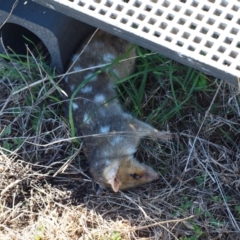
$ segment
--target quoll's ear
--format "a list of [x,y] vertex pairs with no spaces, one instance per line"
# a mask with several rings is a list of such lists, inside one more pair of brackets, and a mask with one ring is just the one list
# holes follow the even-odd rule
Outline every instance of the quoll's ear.
[[118,192],[119,190],[120,185],[120,181],[116,178],[114,179],[112,179],[107,182],[111,185],[114,192]]
[[105,177],[107,181],[111,186],[114,192],[118,192],[120,187],[121,183],[117,177],[117,174],[119,166],[117,163],[113,168],[106,172]]

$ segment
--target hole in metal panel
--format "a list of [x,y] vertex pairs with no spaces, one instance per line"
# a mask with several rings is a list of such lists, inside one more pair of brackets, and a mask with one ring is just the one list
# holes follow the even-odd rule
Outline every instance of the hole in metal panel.
[[140,26],[139,25],[133,22],[131,25],[132,28],[136,29]]
[[215,39],[218,39],[220,35],[219,33],[215,32],[214,32],[211,37]]
[[96,7],[95,9],[95,6],[90,5],[88,9],[92,11],[95,11]]
[[190,45],[188,48],[188,50],[193,51],[194,53],[195,49],[194,47]]
[[230,21],[231,21],[233,17],[234,16],[228,13],[225,17],[225,19],[229,20]]
[[167,36],[165,39],[165,41],[170,42],[172,42],[172,38]]
[[180,0],[180,2],[185,3],[186,3],[187,0]]
[[185,44],[183,42],[179,41],[177,41],[176,45],[181,47]]
[[123,17],[120,21],[121,23],[126,24],[128,21],[128,19],[124,18]]
[[219,57],[215,55],[213,55],[211,59],[217,62],[219,59]]
[[186,23],[186,20],[182,18],[181,18],[178,20],[178,24],[183,25]]
[[165,0],[162,5],[164,7],[168,8],[170,4],[170,2]]
[[218,9],[216,9],[213,13],[214,15],[219,16],[221,15],[222,11]]
[[184,32],[182,36],[183,38],[188,39],[190,35],[188,32]]
[[238,35],[236,34],[240,31],[238,29],[234,28],[232,28],[230,32],[231,33],[235,35]]
[[238,19],[237,21],[237,25],[238,23],[240,26],[240,19]]
[[199,2],[195,1],[194,0],[191,4],[191,6],[196,7],[199,5]]
[[174,27],[174,28],[171,29],[171,33],[175,34],[176,35],[179,31],[179,29],[178,29]]
[[189,27],[190,29],[195,30],[197,26],[196,24],[192,23],[191,23]]
[[225,29],[227,25],[224,23],[220,23],[218,27],[219,28],[223,30],[225,30]]
[[117,18],[117,14],[111,13],[110,16],[111,19],[116,19]]
[[238,66],[237,65],[236,70],[239,70],[240,72],[240,66]]
[[82,1],[80,1],[79,4],[79,6],[84,7],[86,3]]
[[130,16],[133,16],[135,12],[134,11],[130,9],[131,10],[128,10],[126,14]]
[[235,59],[238,55],[238,53],[234,51],[231,51],[229,55],[231,57]]
[[168,14],[167,16],[167,20],[168,20],[172,21],[174,18],[174,17],[172,14]]
[[233,12],[234,10],[236,13],[239,9],[239,7],[235,5],[232,7]]
[[142,2],[138,1],[135,1],[133,5],[134,6],[138,8],[141,6]]
[[158,9],[155,13],[156,16],[160,16],[164,13],[162,11]]
[[159,1],[157,0],[150,0],[151,2],[156,3]]
[[186,16],[191,16],[193,12],[193,11],[187,9],[184,13]]
[[207,22],[207,24],[212,25],[215,23],[215,20],[211,18],[209,18]]
[[226,7],[228,4],[229,3],[225,0],[222,0],[220,4],[221,6]]
[[138,19],[142,21],[144,20],[146,16],[143,14],[139,14],[137,18]]
[[209,2],[214,3],[215,3],[215,0],[208,0]]
[[205,45],[207,48],[211,48],[213,46],[213,42],[207,41]]
[[220,46],[217,51],[223,53],[226,51],[226,48],[222,46]]
[[152,6],[146,5],[148,6],[145,6],[144,10],[148,12],[150,12],[152,10]]
[[102,9],[100,9],[99,14],[104,15],[105,15],[107,11]]
[[116,10],[120,12],[122,11],[124,7],[121,5],[117,5]]
[[240,42],[238,42],[236,46],[238,48],[240,48]]
[[209,29],[208,29],[204,27],[202,27],[200,31],[201,33],[206,34],[208,33]]
[[196,43],[200,43],[202,40],[202,38],[198,37],[196,37],[192,40]]
[[108,8],[112,7],[113,3],[112,1],[108,0],[107,0],[105,4],[105,6],[110,7]]
[[181,8],[181,7],[177,5],[176,6],[175,5],[173,9],[175,12],[179,12]]
[[167,23],[163,22],[162,22],[159,27],[162,29],[166,29],[167,25],[168,27]]
[[154,25],[156,23],[156,19],[150,18],[148,22],[150,25]]
[[156,31],[155,31],[153,35],[156,37],[160,37],[161,36],[160,32]]
[[197,14],[196,19],[200,21],[203,19],[204,15],[200,14]]
[[231,45],[229,44],[231,44],[233,39],[228,37],[226,37],[224,41],[224,43]]
[[207,54],[207,52],[206,51],[200,50],[199,54],[203,56],[206,56]]
[[142,31],[146,33],[147,33],[151,30],[149,28],[145,27],[143,27]]
[[210,8],[210,7],[206,5],[205,4],[202,8],[203,11],[208,12]]
[[226,60],[224,60],[223,63],[223,65],[230,66],[231,64],[231,62]]

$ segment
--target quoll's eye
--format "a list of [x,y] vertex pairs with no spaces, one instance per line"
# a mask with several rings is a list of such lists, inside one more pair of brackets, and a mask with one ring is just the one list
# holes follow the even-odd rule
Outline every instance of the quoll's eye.
[[134,179],[139,179],[141,176],[137,174],[133,173],[135,174],[130,174],[130,176]]

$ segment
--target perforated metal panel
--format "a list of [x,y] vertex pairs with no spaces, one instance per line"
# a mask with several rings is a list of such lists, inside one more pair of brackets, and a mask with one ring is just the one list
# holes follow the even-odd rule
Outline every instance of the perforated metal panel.
[[127,1],[121,0],[36,0],[34,1],[59,11],[119,36],[147,48],[160,53],[192,67],[194,67],[206,73],[218,77],[237,86],[240,75],[240,0],[174,0],[170,1],[164,0],[131,0]]

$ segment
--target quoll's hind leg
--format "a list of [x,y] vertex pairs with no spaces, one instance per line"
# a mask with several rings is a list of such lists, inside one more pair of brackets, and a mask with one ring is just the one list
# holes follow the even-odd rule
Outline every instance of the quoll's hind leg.
[[159,131],[148,124],[143,122],[136,119],[134,119],[134,120],[130,125],[131,128],[133,128],[133,130],[137,132],[138,136],[141,138],[146,136],[165,141],[169,140],[172,138],[172,134],[170,132],[166,131]]

